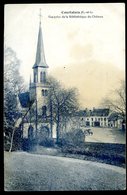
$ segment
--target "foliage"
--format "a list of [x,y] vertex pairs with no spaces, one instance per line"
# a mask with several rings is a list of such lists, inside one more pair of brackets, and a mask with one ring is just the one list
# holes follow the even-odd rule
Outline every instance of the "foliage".
[[22,145],[21,143],[22,148],[21,146],[22,150],[26,151],[30,151],[34,150],[34,149],[37,144],[37,140],[35,139],[29,140],[31,139],[25,138],[22,139]]
[[99,143],[85,142],[84,145],[80,146],[66,146],[62,147],[62,151],[67,157],[70,153],[70,155],[75,155],[72,157],[76,158],[79,158],[92,161],[96,161],[106,163],[115,165],[120,166],[125,166],[125,145],[123,144],[104,143]]
[[82,130],[80,129],[72,129],[71,131],[67,132],[65,132],[62,136],[62,137],[59,142],[59,145],[64,146],[82,146],[84,144],[85,140],[85,136]]
[[5,47],[4,54],[4,125],[5,141],[5,145],[11,141],[12,136],[15,126],[15,124],[18,119],[21,115],[21,113],[18,107],[18,101],[17,96],[18,98],[18,93],[24,90],[24,83],[22,77],[21,77],[19,72],[20,62],[17,58],[16,55],[16,53],[10,48]]
[[50,147],[54,147],[55,145],[55,143],[53,139],[48,137],[48,138],[43,139],[40,143],[41,146]]
[[28,139],[29,138],[25,138],[23,139],[22,148],[24,151],[28,151],[30,148],[30,143]]
[[39,145],[49,147],[53,147],[54,145],[54,140],[53,139],[49,137],[49,131],[48,127],[41,126],[41,128],[39,130],[40,134],[39,132],[38,143]]
[[21,63],[17,57],[15,52],[10,48],[9,47],[5,47],[4,54],[4,89],[7,93],[9,91],[6,91],[6,87],[10,89],[11,89],[11,90],[14,94],[18,91],[20,91],[20,92],[24,90],[24,85],[25,87],[24,82],[22,77],[21,77],[19,72],[20,64]]

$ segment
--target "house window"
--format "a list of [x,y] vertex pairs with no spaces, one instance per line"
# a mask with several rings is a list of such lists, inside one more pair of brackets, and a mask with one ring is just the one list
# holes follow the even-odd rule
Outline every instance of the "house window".
[[89,118],[86,119],[89,120]]
[[100,118],[98,118],[98,121],[100,121]]
[[104,118],[104,121],[106,121],[106,118]]
[[103,121],[103,118],[101,118],[101,121]]
[[86,121],[86,126],[90,126],[90,122],[88,121]]
[[93,121],[93,118],[91,118],[91,121]]

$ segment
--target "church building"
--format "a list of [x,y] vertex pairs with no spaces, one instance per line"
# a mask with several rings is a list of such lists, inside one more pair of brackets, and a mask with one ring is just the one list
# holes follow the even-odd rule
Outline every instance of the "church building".
[[51,137],[52,137],[52,121],[50,111],[50,106],[48,106],[47,99],[50,87],[47,81],[48,70],[49,66],[47,65],[45,57],[43,40],[41,23],[41,19],[40,19],[38,36],[37,45],[36,51],[35,62],[32,68],[33,70],[33,79],[32,81],[30,77],[29,90],[29,92],[23,93],[19,95],[19,97],[21,108],[24,118],[22,122],[23,138],[34,139],[34,138],[38,140],[39,143],[44,136]]

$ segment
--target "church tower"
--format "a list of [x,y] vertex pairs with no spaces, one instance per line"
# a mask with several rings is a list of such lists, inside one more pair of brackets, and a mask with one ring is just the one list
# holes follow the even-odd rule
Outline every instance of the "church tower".
[[47,112],[47,108],[46,101],[48,93],[49,87],[49,85],[47,83],[47,74],[48,66],[46,62],[44,50],[43,39],[42,33],[41,20],[41,13],[40,15],[40,19],[39,28],[37,44],[36,55],[35,64],[33,66],[33,81],[30,81],[29,92],[30,90],[30,100],[34,100],[36,101],[36,105],[37,115],[42,116],[46,116]]

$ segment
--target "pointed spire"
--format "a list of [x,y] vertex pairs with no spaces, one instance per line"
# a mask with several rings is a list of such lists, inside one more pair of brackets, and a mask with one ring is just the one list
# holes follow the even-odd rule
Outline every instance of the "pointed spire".
[[41,8],[40,11],[39,17],[40,17],[39,27],[38,40],[37,45],[36,58],[35,63],[33,67],[33,68],[37,67],[41,67],[48,68],[48,64],[47,66],[45,56],[44,50],[43,39],[41,25],[41,16],[42,18],[41,12]]
[[30,76],[29,87],[31,87],[31,74]]
[[40,27],[41,25],[41,16],[42,18],[41,11],[41,7],[40,9],[40,15],[39,13],[40,21]]

